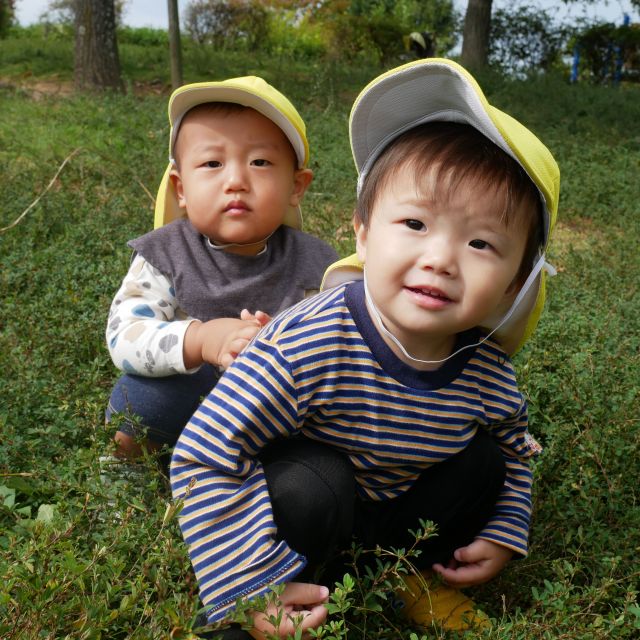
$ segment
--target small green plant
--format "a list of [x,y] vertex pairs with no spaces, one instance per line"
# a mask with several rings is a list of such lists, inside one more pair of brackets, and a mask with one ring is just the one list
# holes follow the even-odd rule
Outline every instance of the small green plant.
[[[405,549],[377,549],[366,550],[354,543],[345,556],[345,573],[341,581],[335,583],[326,606],[329,616],[326,622],[318,628],[309,631],[310,636],[319,640],[343,640],[359,638],[363,640],[392,638],[414,640],[426,640],[427,636],[417,636],[397,614],[393,605],[395,591],[407,589],[403,580],[410,574],[424,582],[413,561],[420,556],[419,544],[436,534],[435,526],[430,522],[420,521],[421,528],[410,532],[413,537],[412,547]],[[266,595],[248,600],[240,598],[226,622],[199,628],[200,631],[213,632],[230,623],[235,623],[245,627],[251,627],[253,613],[266,613],[269,607],[277,604],[285,585],[279,585],[273,587]],[[278,633],[285,616],[280,608],[278,615],[268,615],[267,620],[275,632],[268,636],[269,640],[278,640]],[[301,637],[302,631],[298,625],[293,637],[297,640]],[[294,625],[298,622],[294,616],[290,618]]]

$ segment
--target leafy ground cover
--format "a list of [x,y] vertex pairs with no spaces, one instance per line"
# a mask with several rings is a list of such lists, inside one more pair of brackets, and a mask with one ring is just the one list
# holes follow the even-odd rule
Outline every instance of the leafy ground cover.
[[[156,91],[97,97],[32,92],[31,83],[69,78],[61,66],[43,53],[41,71],[15,52],[13,63],[0,58],[0,107],[1,229],[29,210],[15,226],[0,233],[0,571],[0,638],[191,638],[197,607],[196,587],[171,507],[168,485],[151,460],[136,486],[102,484],[98,458],[109,453],[112,433],[103,426],[103,410],[115,373],[102,338],[109,304],[130,260],[126,240],[152,228],[152,199],[167,157],[166,75],[130,71],[129,82],[154,84]],[[559,76],[514,83],[490,75],[480,80],[493,102],[527,122],[554,151],[563,172],[560,223],[549,257],[560,273],[550,284],[548,308],[536,336],[515,361],[522,384],[531,401],[532,430],[546,448],[536,465],[535,506],[531,556],[510,565],[497,580],[472,591],[474,599],[494,620],[493,629],[473,636],[500,639],[553,639],[636,638],[640,629],[639,585],[640,515],[638,504],[638,449],[640,314],[638,237],[640,230],[640,93],[637,87],[610,88],[569,85]],[[344,256],[353,246],[349,223],[355,182],[347,138],[347,112],[356,93],[381,69],[232,56],[207,59],[202,52],[187,65],[187,80],[251,73],[261,74],[293,98],[308,124],[316,179],[303,205],[307,229],[331,241]],[[349,638],[453,637],[435,629],[411,631],[377,608],[376,582],[364,579],[358,587],[346,582],[334,595],[333,629],[325,630],[323,638],[343,638],[345,620]],[[59,176],[34,207],[29,208],[67,158]]]

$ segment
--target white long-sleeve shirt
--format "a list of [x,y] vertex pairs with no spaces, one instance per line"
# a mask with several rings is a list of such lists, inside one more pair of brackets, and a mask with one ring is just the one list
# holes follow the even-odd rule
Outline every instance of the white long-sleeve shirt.
[[170,279],[148,262],[140,255],[136,255],[111,305],[106,332],[107,345],[114,364],[124,372],[147,376],[163,376],[194,371],[196,369],[187,370],[184,365],[183,352],[184,337],[188,327],[195,319],[180,308]]

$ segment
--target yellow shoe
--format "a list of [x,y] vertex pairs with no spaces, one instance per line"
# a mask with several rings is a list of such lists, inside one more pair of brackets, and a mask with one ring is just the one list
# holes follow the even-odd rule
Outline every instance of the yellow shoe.
[[426,573],[421,576],[410,575],[404,578],[406,589],[398,588],[395,594],[403,603],[402,615],[407,619],[423,627],[429,627],[434,623],[447,630],[486,629],[491,627],[488,616],[476,608],[474,602],[459,590],[440,582],[434,581],[432,575]]

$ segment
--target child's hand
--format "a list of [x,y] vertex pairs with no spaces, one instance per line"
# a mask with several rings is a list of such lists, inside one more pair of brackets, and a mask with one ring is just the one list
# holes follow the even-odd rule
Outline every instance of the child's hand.
[[185,368],[190,369],[200,365],[204,362],[227,368],[260,330],[270,319],[269,315],[258,310],[253,315],[245,309],[241,313],[240,318],[222,318],[203,322],[195,321],[190,324],[185,335],[183,355]]
[[[250,635],[257,640],[265,640],[267,634],[285,639],[289,635],[293,637],[297,628],[302,629],[302,638],[309,638],[307,631],[322,624],[326,618],[327,611],[323,604],[328,600],[329,592],[328,588],[314,584],[293,582],[287,584],[281,596],[279,605],[275,604],[267,608],[265,612],[255,613],[254,618],[254,628],[249,631]],[[276,630],[267,620],[268,616],[278,616],[279,610],[283,612],[280,625]],[[303,618],[297,625],[295,620],[301,617]]]
[[240,320],[236,328],[228,333],[220,346],[216,344],[210,345],[205,341],[202,352],[204,361],[217,364],[224,369],[228,368],[236,358],[255,336],[259,332],[261,325],[254,320]]
[[505,547],[483,539],[477,539],[469,545],[455,550],[454,557],[446,568],[443,564],[433,564],[432,569],[442,577],[451,586],[461,588],[486,582],[499,573],[513,556],[513,551]]
[[[271,319],[269,315],[261,311],[256,311],[254,315],[246,309],[242,309],[240,316],[240,321],[244,324],[238,325],[236,329],[228,334],[222,346],[214,356],[217,358],[215,361],[205,360],[209,362],[214,362],[224,368],[228,368],[238,355],[249,343],[262,327],[266,325]],[[209,354],[203,350],[203,357]]]
[[237,330],[230,332],[220,350],[218,356],[218,362],[220,366],[226,369],[255,336],[263,326],[264,326],[272,319],[269,315],[261,311],[256,311],[254,315],[246,309],[242,309],[240,319],[243,324],[238,326]]

